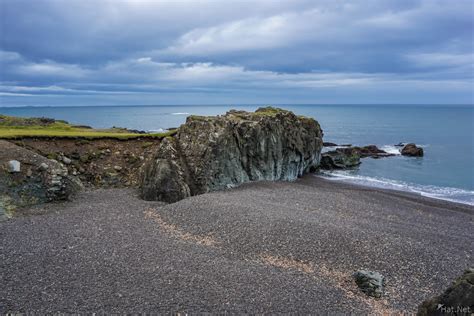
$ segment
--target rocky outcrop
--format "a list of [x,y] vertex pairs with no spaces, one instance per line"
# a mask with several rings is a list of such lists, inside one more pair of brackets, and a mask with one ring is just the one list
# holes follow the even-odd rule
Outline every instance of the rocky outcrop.
[[413,143],[409,143],[402,148],[401,153],[402,155],[407,156],[418,157],[422,157],[424,154],[423,150],[421,147],[415,146],[417,145]]
[[353,148],[349,147],[350,148],[338,148],[335,150],[322,153],[321,158],[320,168],[325,170],[340,169],[347,169],[356,167],[361,164],[360,157],[361,159],[359,152]]
[[233,187],[245,182],[263,180],[293,180],[319,166],[322,143],[322,132],[318,122],[313,119],[295,115],[289,111],[268,107],[261,108],[254,112],[230,111],[222,116],[190,116],[173,137],[166,138],[162,143],[154,159],[145,165],[141,183],[141,194],[144,199],[174,202],[186,197],[212,191]]
[[375,159],[385,157],[395,156],[394,154],[390,153],[388,153],[374,145],[367,145],[369,146],[357,147],[351,147],[358,152],[362,159],[363,158],[370,157]]
[[470,268],[464,272],[464,274],[454,281],[452,285],[442,294],[429,300],[423,302],[419,307],[417,315],[423,316],[428,315],[444,315],[448,314],[459,315],[471,315],[474,311],[474,268]]
[[5,218],[13,212],[16,208],[52,201],[68,199],[69,196],[81,188],[81,184],[79,180],[69,175],[67,169],[57,161],[48,159],[31,151],[13,144],[4,140],[0,140],[0,217]]

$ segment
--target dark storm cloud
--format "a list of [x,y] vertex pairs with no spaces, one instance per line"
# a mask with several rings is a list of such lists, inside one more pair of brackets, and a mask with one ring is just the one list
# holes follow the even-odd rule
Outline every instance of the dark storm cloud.
[[2,0],[1,4],[0,105],[110,103],[173,103],[173,96],[186,103],[259,102],[399,103],[440,102],[473,103],[473,5],[471,1],[278,1],[118,1]]

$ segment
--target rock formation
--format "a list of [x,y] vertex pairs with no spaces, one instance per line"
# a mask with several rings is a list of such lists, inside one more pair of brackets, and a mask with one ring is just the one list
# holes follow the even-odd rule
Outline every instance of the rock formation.
[[161,144],[155,158],[145,165],[141,183],[141,194],[144,199],[174,202],[186,197],[212,191],[233,187],[245,182],[263,180],[292,180],[318,167],[322,145],[322,132],[318,122],[313,119],[299,116],[285,110],[269,107],[261,108],[254,112],[237,111],[233,110],[222,116],[190,116],[173,137],[166,138]]
[[27,206],[52,201],[66,199],[81,187],[81,183],[76,178],[69,175],[66,168],[57,161],[48,159],[31,151],[13,144],[4,140],[0,140],[0,218],[5,219],[8,214],[18,207]]
[[425,301],[419,306],[418,315],[422,316],[429,315],[444,315],[448,314],[457,315],[471,315],[474,311],[474,269],[472,268],[465,271],[463,275],[456,279],[450,287],[441,295]]
[[331,170],[332,169],[344,169],[353,168],[361,164],[360,155],[358,151],[351,147],[347,148],[338,148],[335,150],[322,153],[321,157],[321,161],[320,165],[321,169]]
[[421,147],[415,146],[417,145],[413,143],[409,143],[402,148],[401,153],[401,154],[405,156],[422,157],[424,154],[423,150]]

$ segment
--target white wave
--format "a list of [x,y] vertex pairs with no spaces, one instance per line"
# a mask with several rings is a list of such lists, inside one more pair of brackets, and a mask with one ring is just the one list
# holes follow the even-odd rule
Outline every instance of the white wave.
[[388,179],[363,176],[352,174],[348,171],[328,171],[320,173],[323,177],[330,180],[341,181],[372,187],[402,191],[416,193],[428,197],[455,202],[471,205],[474,205],[474,191],[457,188],[447,187],[442,187],[431,185],[423,185]]
[[399,148],[393,145],[385,145],[380,148],[382,150],[383,150],[388,153],[396,155],[401,155]]
[[171,115],[190,115],[190,113],[186,112],[173,112],[175,113],[171,113]]
[[154,129],[148,130],[148,132],[153,133],[160,133],[169,131],[167,129],[159,128],[158,129]]

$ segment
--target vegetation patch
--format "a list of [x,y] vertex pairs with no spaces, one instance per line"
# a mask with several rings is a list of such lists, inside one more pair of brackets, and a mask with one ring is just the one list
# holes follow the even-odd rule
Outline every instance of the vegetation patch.
[[38,138],[75,138],[96,139],[105,138],[124,139],[147,138],[161,138],[172,135],[177,132],[176,130],[160,133],[141,134],[129,131],[123,128],[97,129],[93,129],[87,126],[74,126],[65,121],[56,120],[47,118],[23,118],[0,115],[0,139]]

